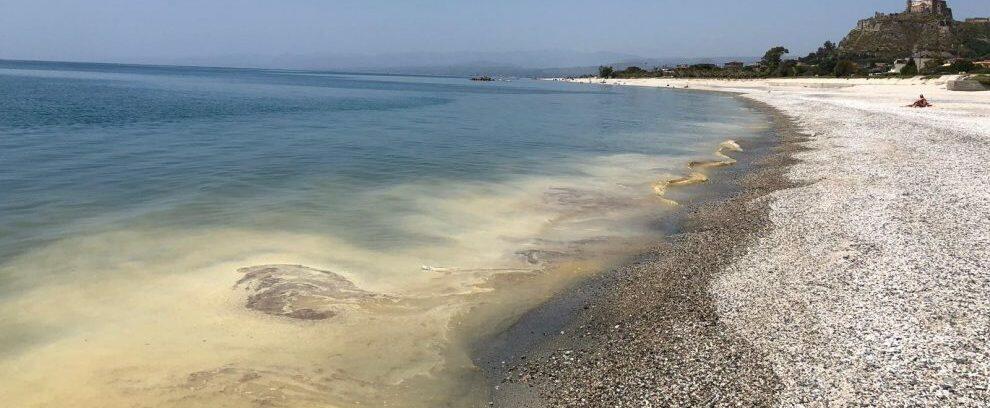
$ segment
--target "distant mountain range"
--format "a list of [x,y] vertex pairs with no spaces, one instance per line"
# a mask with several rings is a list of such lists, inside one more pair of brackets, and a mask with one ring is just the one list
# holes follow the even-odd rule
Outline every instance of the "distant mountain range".
[[175,59],[167,61],[144,61],[148,63],[177,65],[296,69],[396,74],[458,76],[539,77],[576,76],[596,73],[599,65],[609,65],[621,70],[633,65],[648,69],[657,66],[699,63],[722,63],[734,60],[749,62],[759,60],[754,57],[672,58],[648,58],[624,53],[545,50],[537,51],[488,53],[484,52],[419,53],[414,52],[370,55],[352,54],[296,55],[263,56],[253,55],[236,55]]

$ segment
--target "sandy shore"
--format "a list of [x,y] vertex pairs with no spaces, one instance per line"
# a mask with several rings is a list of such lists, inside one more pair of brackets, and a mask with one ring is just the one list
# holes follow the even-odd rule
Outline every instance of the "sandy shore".
[[[525,350],[514,350],[494,397],[497,406],[660,406],[707,405],[786,406],[986,406],[990,398],[990,173],[985,168],[990,155],[990,93],[946,92],[943,80],[830,80],[818,79],[749,81],[671,80],[611,80],[611,84],[732,92],[771,106],[791,120],[777,126],[784,143],[738,180],[743,190],[732,199],[691,208],[684,222],[684,231],[633,263],[577,290],[582,300],[567,327]],[[936,107],[922,110],[903,108],[923,92]]]

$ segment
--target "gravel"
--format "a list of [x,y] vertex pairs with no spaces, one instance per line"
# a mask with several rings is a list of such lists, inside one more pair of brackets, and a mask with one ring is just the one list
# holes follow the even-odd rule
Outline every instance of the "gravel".
[[[709,286],[713,279],[745,250],[757,231],[769,227],[769,208],[761,198],[775,190],[792,186],[782,175],[791,163],[789,156],[799,139],[785,128],[787,124],[778,116],[777,134],[787,135],[785,143],[774,141],[761,153],[752,145],[758,141],[741,141],[749,158],[762,157],[760,164],[745,163],[716,173],[712,183],[737,183],[736,193],[727,198],[703,201],[687,207],[678,233],[638,259],[576,290],[585,301],[574,314],[561,316],[572,320],[565,328],[529,350],[513,350],[500,379],[494,390],[493,405],[508,407],[537,406],[636,407],[685,406],[768,406],[776,402],[783,385],[765,356],[721,322]],[[520,326],[535,326],[524,321]]]
[[683,231],[641,258],[580,288],[583,306],[567,316],[566,329],[507,359],[493,394],[493,406],[655,407],[675,406],[990,406],[990,171],[990,105],[970,102],[966,110],[902,108],[898,102],[874,95],[802,89],[749,91],[744,97],[770,105],[790,118],[798,133],[777,119],[783,144],[741,180],[742,192],[728,200],[696,206],[687,213]]
[[990,184],[990,174],[986,167],[990,154],[990,117],[936,110],[912,110],[888,104],[864,103],[854,98],[787,93],[755,96],[793,116],[812,137],[788,176],[805,186],[771,194],[770,218],[774,225],[711,285],[721,320],[772,362],[773,370],[783,382],[779,405],[956,406],[990,406]]

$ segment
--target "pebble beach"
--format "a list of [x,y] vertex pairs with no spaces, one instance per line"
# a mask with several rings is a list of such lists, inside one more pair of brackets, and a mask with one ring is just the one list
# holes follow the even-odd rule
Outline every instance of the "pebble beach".
[[[573,80],[599,84],[731,92],[772,109],[777,115],[778,144],[762,155],[746,173],[733,176],[741,191],[726,199],[687,207],[683,230],[638,259],[575,291],[593,293],[569,315],[570,326],[537,345],[510,356],[492,403],[501,406],[987,406],[990,402],[990,174],[985,168],[990,155],[990,92],[947,92],[944,78],[932,80],[848,80],[822,79],[730,81],[659,79],[623,80]],[[922,93],[935,105],[926,109],[906,108]]]

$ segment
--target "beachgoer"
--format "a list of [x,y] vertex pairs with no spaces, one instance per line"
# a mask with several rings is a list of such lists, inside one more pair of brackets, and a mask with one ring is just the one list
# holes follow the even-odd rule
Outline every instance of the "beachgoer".
[[907,107],[922,108],[930,107],[934,106],[930,104],[927,100],[924,95],[920,95],[919,99],[912,104]]

